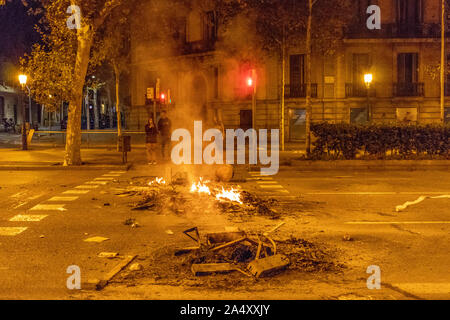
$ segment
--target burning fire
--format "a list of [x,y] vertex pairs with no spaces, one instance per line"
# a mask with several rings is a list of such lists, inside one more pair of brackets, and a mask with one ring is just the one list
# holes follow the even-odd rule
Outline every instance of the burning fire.
[[240,194],[239,191],[233,188],[229,189],[231,190],[225,190],[222,186],[222,190],[218,193],[216,195],[216,199],[220,201],[227,200],[234,202],[237,202],[241,204],[243,203],[240,198]]
[[163,177],[159,178],[158,177],[153,180],[154,181],[149,182],[149,184],[150,186],[155,184],[159,185],[166,184],[166,183]]
[[242,204],[241,196],[240,192],[236,189],[232,188],[230,190],[226,190],[223,186],[221,190],[215,188],[213,193],[207,185],[208,181],[203,181],[203,178],[199,178],[199,182],[195,183],[195,181],[191,186],[190,193],[197,193],[202,194],[202,193],[215,196],[216,200],[221,201],[227,201],[236,202]]
[[193,193],[197,192],[200,193],[204,193],[206,194],[211,195],[211,193],[210,188],[205,184],[209,182],[209,181],[202,182],[202,178],[200,178],[198,183],[197,184],[194,182],[191,187],[190,192]]

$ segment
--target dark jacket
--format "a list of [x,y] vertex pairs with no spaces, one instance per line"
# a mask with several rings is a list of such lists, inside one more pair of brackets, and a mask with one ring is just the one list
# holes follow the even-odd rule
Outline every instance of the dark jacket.
[[166,118],[165,119],[161,118],[158,123],[158,129],[161,134],[162,138],[165,139],[169,138],[170,140],[171,132],[171,123],[170,119]]
[[146,143],[157,143],[158,130],[157,130],[156,126],[153,126],[151,129],[150,127],[148,123],[147,123],[145,127],[146,135]]

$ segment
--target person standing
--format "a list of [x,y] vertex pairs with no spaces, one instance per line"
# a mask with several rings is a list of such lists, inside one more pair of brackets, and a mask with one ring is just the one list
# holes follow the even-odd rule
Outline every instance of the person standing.
[[149,165],[156,164],[156,149],[158,133],[158,129],[157,129],[155,124],[153,118],[149,117],[148,122],[145,127],[146,135],[146,144],[147,160]]
[[[169,156],[169,152],[170,152],[169,148],[171,144],[171,122],[169,118],[167,117],[167,113],[166,111],[162,111],[160,121],[159,119],[158,125],[158,129],[161,135],[161,148],[162,158],[163,160],[167,160]],[[167,157],[166,155],[167,152]]]

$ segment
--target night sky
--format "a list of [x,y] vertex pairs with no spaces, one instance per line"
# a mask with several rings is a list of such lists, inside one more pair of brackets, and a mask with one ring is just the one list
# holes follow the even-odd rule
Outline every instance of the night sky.
[[27,8],[25,8],[20,0],[13,0],[12,3],[8,3],[4,6],[0,6],[0,56],[13,62],[17,62],[20,56],[31,51],[31,45],[39,40],[39,34],[34,29],[37,18],[27,14]]

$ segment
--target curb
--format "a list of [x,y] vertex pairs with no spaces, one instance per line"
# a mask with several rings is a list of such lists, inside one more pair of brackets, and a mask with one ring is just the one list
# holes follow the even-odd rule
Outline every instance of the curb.
[[61,165],[17,165],[11,164],[13,165],[0,165],[0,171],[71,171],[94,170],[122,170],[127,171],[131,168],[132,164],[120,165],[88,165],[90,164],[79,166],[69,166],[65,167]]
[[281,165],[280,169],[284,171],[287,170],[363,170],[407,170],[411,171],[418,170],[450,170],[450,160],[347,160],[325,161],[312,161],[292,160],[290,166]]

